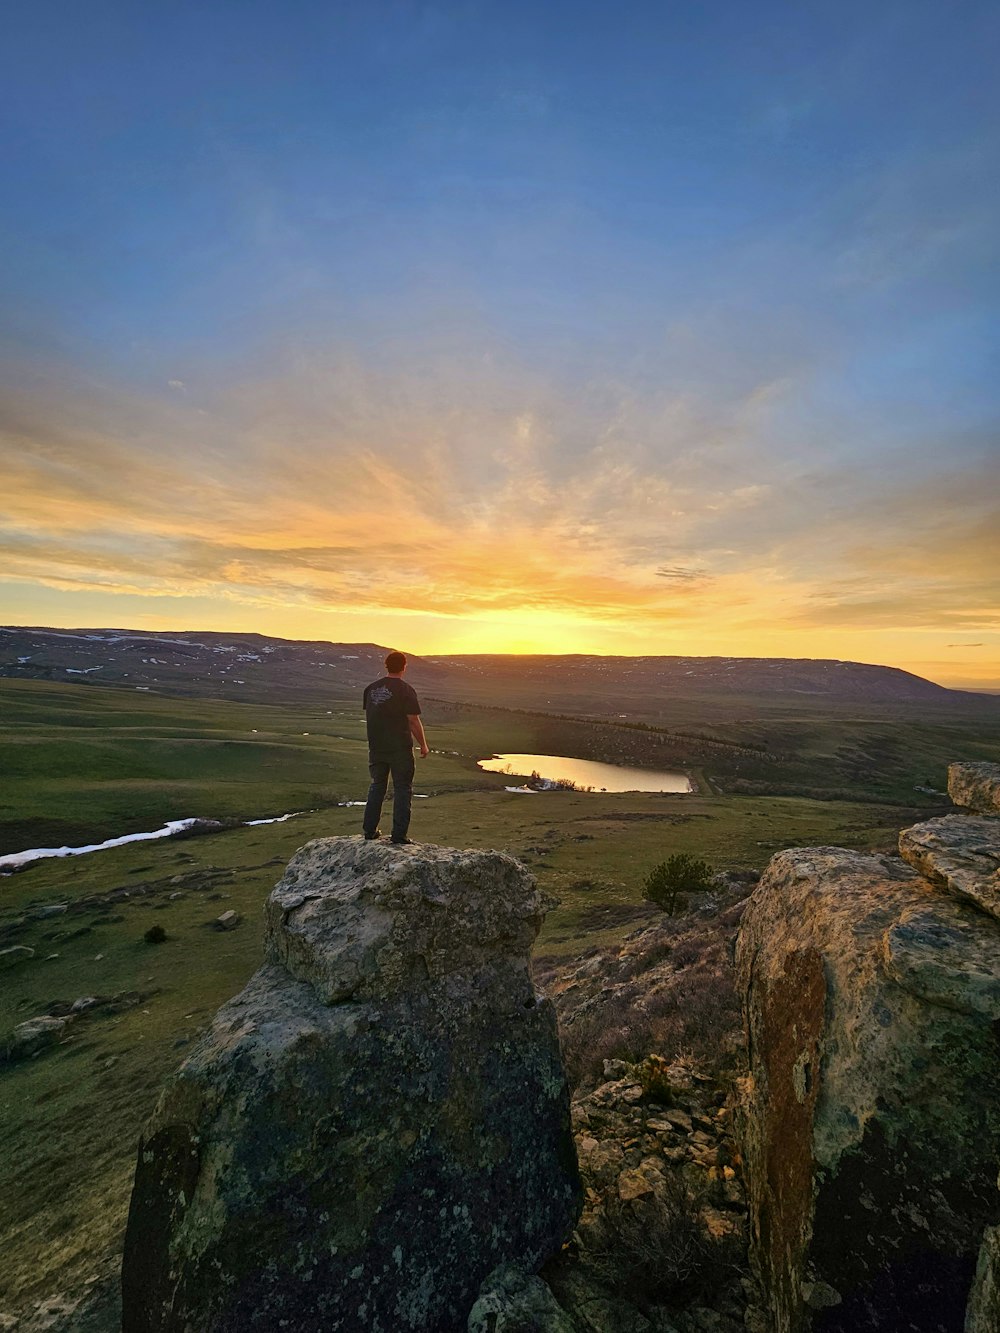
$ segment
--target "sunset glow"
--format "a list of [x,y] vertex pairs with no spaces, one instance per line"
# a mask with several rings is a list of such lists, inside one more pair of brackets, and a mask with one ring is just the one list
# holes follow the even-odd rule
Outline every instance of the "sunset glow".
[[954,25],[943,6],[791,12],[786,6],[638,6],[628,26],[615,11],[562,6],[250,5],[229,9],[179,6],[155,33],[122,22],[116,4],[10,15],[4,78],[13,108],[13,177],[5,208],[0,623],[227,630],[390,644],[418,652],[580,652],[832,657],[903,666],[945,684],[999,686],[997,395],[987,356],[995,326],[997,94],[985,68],[997,12],[973,4]]

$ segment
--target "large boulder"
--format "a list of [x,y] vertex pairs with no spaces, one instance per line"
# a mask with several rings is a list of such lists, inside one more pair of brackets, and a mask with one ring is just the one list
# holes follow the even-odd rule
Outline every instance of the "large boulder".
[[958,762],[950,765],[948,772],[948,792],[954,804],[985,814],[1000,814],[1000,764],[985,762]]
[[580,1186],[553,1008],[531,985],[527,959],[546,907],[531,875],[505,854],[421,846],[403,849],[349,837],[311,842],[295,856],[267,904],[266,962],[242,993],[218,1012],[211,1028],[165,1090],[140,1146],[123,1263],[124,1333],[230,1333],[252,1329],[368,1333],[463,1330],[481,1283],[502,1262],[533,1271],[566,1240],[579,1212]]
[[[940,820],[902,836],[902,851],[917,863],[831,848],[794,849],[773,858],[742,919],[737,955],[751,1062],[740,1123],[750,1197],[753,1256],[779,1333],[862,1333],[866,1330],[961,1333],[984,1233],[1000,1220],[997,1172],[1000,1161],[1000,922],[974,905],[988,896],[973,889],[970,876],[991,874],[982,828],[974,833],[975,857],[959,857],[959,833]],[[994,1269],[985,1251],[980,1266],[981,1307],[994,1300]]]

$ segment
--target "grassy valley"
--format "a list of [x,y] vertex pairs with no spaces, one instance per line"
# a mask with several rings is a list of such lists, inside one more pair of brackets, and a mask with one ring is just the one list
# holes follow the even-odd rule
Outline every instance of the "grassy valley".
[[[21,946],[35,951],[0,974],[0,1036],[33,1016],[65,1012],[82,997],[100,1000],[72,1022],[61,1045],[0,1069],[0,1122],[8,1150],[0,1167],[5,1255],[0,1310],[13,1310],[92,1275],[112,1261],[123,1228],[139,1130],[167,1077],[220,1003],[239,990],[261,961],[262,904],[292,852],[311,837],[356,834],[367,783],[363,721],[356,689],[345,681],[321,699],[248,702],[38,680],[0,680],[0,856],[31,847],[89,843],[192,816],[223,823],[211,833],[128,845],[79,857],[41,860],[0,880],[0,948]],[[777,848],[808,843],[891,849],[900,826],[948,806],[940,795],[949,759],[1000,759],[1000,737],[991,712],[945,700],[919,703],[722,695],[661,701],[655,720],[620,718],[616,699],[595,699],[589,716],[564,717],[495,690],[489,703],[439,697],[414,668],[433,754],[418,765],[412,834],[421,841],[507,849],[527,862],[555,900],[536,951],[547,965],[611,946],[659,914],[641,899],[648,868],[675,852],[691,852],[721,869],[760,869]],[[505,792],[506,778],[479,771],[475,760],[498,750],[560,754],[688,770],[699,788],[691,795]],[[227,910],[241,918],[235,929],[223,930],[215,922]],[[242,822],[294,813],[286,822],[247,826]],[[152,945],[144,937],[157,924],[167,939]]]

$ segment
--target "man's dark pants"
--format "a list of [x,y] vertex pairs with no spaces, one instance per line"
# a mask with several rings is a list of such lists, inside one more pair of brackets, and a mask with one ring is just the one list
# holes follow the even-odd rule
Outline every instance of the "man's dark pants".
[[389,778],[391,772],[394,792],[392,838],[398,840],[406,838],[411,817],[412,787],[415,769],[412,748],[390,754],[380,755],[369,754],[369,769],[371,780],[363,820],[363,829],[366,836],[372,836],[377,831]]

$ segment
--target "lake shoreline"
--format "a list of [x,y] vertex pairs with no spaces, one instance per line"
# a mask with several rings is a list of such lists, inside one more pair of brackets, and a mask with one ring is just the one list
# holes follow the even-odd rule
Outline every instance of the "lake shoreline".
[[679,770],[641,769],[633,766],[619,765],[567,756],[517,753],[501,753],[476,761],[479,769],[520,780],[522,784],[517,791],[572,790],[605,794],[635,792],[654,794],[688,795],[697,793],[697,784],[689,773]]

